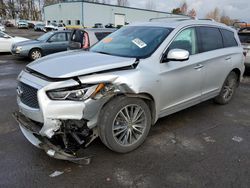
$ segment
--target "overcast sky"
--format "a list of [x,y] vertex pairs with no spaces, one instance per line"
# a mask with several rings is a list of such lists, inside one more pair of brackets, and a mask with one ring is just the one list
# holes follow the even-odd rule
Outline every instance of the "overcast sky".
[[[189,8],[190,9],[194,8],[197,11],[198,17],[203,18],[210,11],[217,7],[221,10],[221,13],[223,13],[235,19],[239,19],[242,21],[246,21],[250,22],[250,0],[186,0],[187,3]],[[155,2],[156,10],[162,11],[171,12],[172,9],[180,6],[184,1],[182,0],[151,0],[151,1]],[[130,6],[132,7],[145,8],[146,4],[149,0],[129,0]],[[114,2],[114,1],[117,2],[114,0],[110,0]]]

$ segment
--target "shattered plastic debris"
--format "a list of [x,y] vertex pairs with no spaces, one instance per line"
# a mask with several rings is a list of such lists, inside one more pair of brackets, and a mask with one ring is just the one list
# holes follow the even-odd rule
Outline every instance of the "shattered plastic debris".
[[216,142],[212,137],[208,136],[203,138],[206,142],[215,143]]
[[65,172],[60,171],[56,171],[54,172],[48,176],[52,177],[56,177],[61,175]]
[[238,136],[234,136],[232,139],[233,141],[238,142],[242,142],[243,140],[244,139]]

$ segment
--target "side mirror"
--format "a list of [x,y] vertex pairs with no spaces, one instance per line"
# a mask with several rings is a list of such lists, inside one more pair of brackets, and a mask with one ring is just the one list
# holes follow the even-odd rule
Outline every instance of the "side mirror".
[[185,61],[189,59],[189,55],[190,55],[188,51],[187,50],[179,49],[173,49],[169,51],[167,55],[166,53],[166,57],[163,58],[164,62],[171,61]]

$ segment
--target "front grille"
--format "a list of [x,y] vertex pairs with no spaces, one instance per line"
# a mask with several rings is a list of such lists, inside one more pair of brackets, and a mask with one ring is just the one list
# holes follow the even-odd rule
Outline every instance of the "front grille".
[[37,96],[37,91],[38,91],[37,89],[30,86],[21,82],[20,83],[19,81],[17,90],[18,94],[19,98],[20,98],[21,102],[28,106],[32,108],[39,108],[39,106]]

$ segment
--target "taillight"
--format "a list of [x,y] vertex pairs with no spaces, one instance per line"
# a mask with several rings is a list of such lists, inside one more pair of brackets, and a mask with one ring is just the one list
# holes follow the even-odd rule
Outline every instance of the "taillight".
[[83,49],[88,49],[89,47],[89,37],[87,33],[85,31],[84,36],[84,42]]

